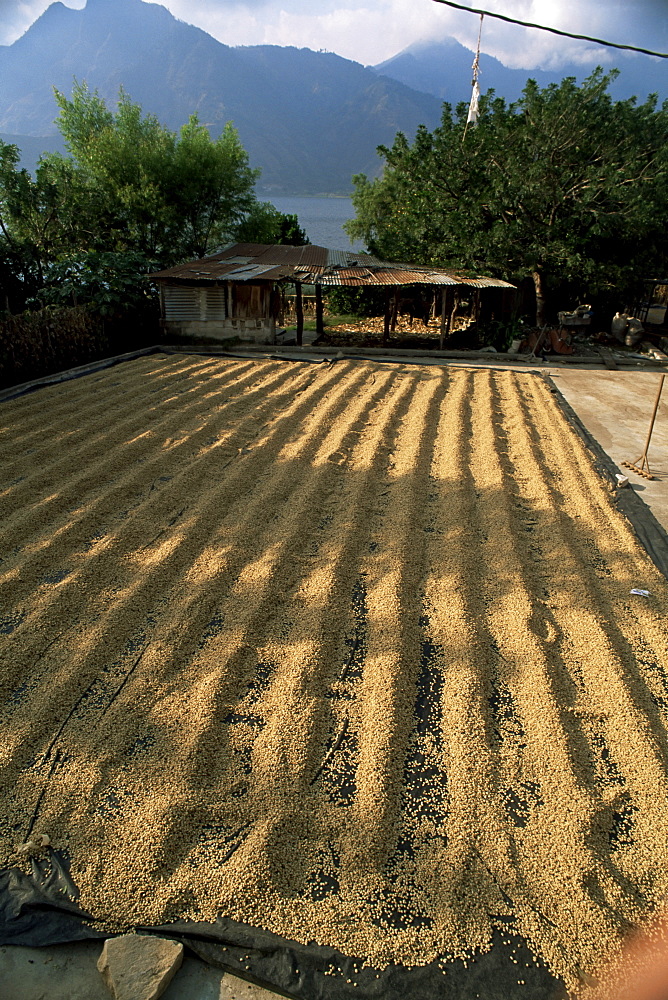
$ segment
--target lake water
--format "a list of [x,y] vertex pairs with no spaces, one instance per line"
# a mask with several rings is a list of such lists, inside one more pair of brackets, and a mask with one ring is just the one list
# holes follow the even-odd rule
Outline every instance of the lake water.
[[[355,216],[351,198],[340,197],[334,198],[299,196],[276,196],[267,198],[277,209],[285,214],[297,214],[300,225],[305,231],[312,244],[330,248],[358,252],[364,251],[364,246],[359,240],[352,244],[343,229],[343,223]],[[262,194],[259,199],[264,200]]]

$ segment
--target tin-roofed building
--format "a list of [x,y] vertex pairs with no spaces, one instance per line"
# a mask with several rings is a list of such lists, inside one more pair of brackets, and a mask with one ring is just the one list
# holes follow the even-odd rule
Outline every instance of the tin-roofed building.
[[[385,287],[387,291],[386,326],[389,322],[392,298],[401,286],[441,287],[442,316],[445,323],[449,289],[466,286],[479,290],[487,288],[514,289],[513,285],[499,279],[483,277],[470,278],[441,268],[384,262],[367,255],[310,245],[297,246],[238,243],[227,246],[217,254],[155,273],[151,277],[160,284],[163,325],[167,333],[184,337],[226,339],[236,336],[262,343],[275,343],[276,330],[282,319],[283,290],[290,285],[295,286],[299,304],[302,284],[315,285],[317,302],[321,302],[323,289],[339,286],[356,287]],[[300,307],[298,306],[298,343],[300,339]]]

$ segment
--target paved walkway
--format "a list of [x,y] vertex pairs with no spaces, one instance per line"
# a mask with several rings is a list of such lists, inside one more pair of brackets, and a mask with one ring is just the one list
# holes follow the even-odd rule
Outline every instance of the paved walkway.
[[[100,941],[54,946],[36,949],[20,947],[0,947],[0,996],[5,1000],[111,1000],[111,996],[96,965],[104,943]],[[163,1000],[275,1000],[275,995],[188,956],[163,995]]]
[[648,454],[651,469],[657,478],[649,481],[621,467],[621,461],[635,462],[642,454],[661,377],[659,372],[569,370],[552,368],[549,372],[559,390],[577,414],[581,421],[630,481],[631,488],[638,493],[651,509],[658,521],[668,530],[668,383],[664,386]]

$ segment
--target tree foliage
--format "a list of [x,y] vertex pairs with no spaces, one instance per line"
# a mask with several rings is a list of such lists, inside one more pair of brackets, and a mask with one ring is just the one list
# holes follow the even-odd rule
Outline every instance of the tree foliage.
[[638,106],[634,99],[614,103],[606,90],[613,76],[598,69],[579,87],[572,77],[542,90],[530,79],[519,101],[509,105],[491,91],[481,99],[479,123],[466,127],[467,106],[461,104],[454,115],[446,103],[441,125],[432,133],[421,127],[412,144],[400,133],[391,148],[378,148],[385,162],[383,176],[371,182],[364,174],[354,178],[356,218],[347,226],[350,236],[363,239],[371,251],[382,258],[444,265],[516,280],[532,275],[537,293],[537,321],[541,322],[544,287],[568,286],[571,292],[592,295],[614,286],[625,291],[645,273],[661,270],[668,262],[668,244],[663,223],[668,203],[668,102],[658,109],[655,97]]
[[19,152],[16,146],[0,142],[0,273],[8,309],[35,296],[40,301],[89,301],[104,314],[115,307],[118,296],[129,292],[130,268],[137,264],[135,299],[142,300],[147,260],[156,269],[211,253],[222,244],[240,237],[258,242],[304,242],[306,238],[296,219],[258,202],[254,190],[259,171],[252,169],[234,126],[229,123],[215,140],[194,114],[177,134],[164,127],[154,115],[147,114],[121,90],[116,109],[111,111],[99,95],[76,83],[70,98],[55,91],[59,112],[57,122],[70,155],[46,154],[40,160],[34,176],[19,167]]
[[93,214],[88,227],[93,241],[107,251],[133,251],[168,261],[202,256],[232,236],[255,202],[254,187],[259,172],[251,169],[235,129],[229,123],[215,141],[194,114],[177,134],[169,130],[121,91],[115,113],[110,112],[97,93],[90,93],[84,84],[75,86],[71,100],[56,90],[56,98],[60,111],[58,126],[87,189],[96,193],[95,202],[84,207]]
[[310,242],[305,232],[300,225],[296,214],[286,214],[281,212],[268,202],[256,202],[245,219],[241,223],[237,229],[236,236],[242,242],[252,242],[271,245],[278,244],[298,246],[306,245]]
[[157,306],[157,298],[151,285],[142,278],[156,269],[156,262],[137,252],[102,252],[90,251],[85,253],[65,256],[49,266],[46,272],[43,286],[39,293],[39,303],[43,305],[76,307],[83,305],[90,306],[103,319],[120,319],[132,313],[135,318],[148,317]]

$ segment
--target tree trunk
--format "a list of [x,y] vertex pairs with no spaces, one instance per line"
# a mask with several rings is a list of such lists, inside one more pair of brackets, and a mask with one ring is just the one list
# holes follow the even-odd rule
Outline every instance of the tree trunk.
[[302,286],[301,282],[295,282],[295,305],[297,325],[296,336],[296,341],[298,346],[302,346],[303,338],[304,319],[302,293]]
[[324,335],[324,310],[323,305],[322,286],[316,283],[315,288],[316,312],[316,330],[317,338],[322,338]]
[[481,302],[481,293],[479,289],[474,292],[474,322],[477,336],[480,326]]
[[534,284],[536,300],[536,326],[539,328],[545,326],[545,296],[541,272],[537,270],[532,273]]

